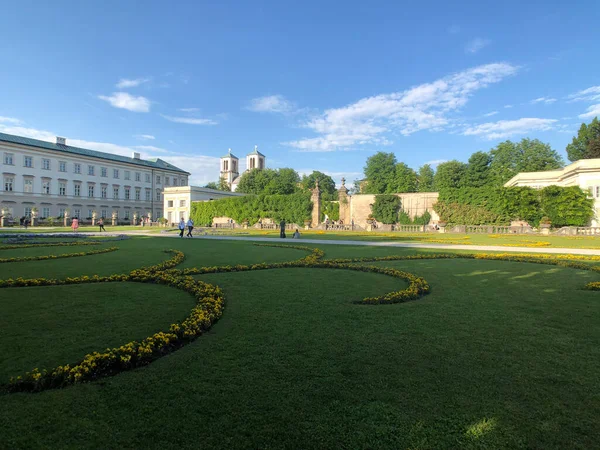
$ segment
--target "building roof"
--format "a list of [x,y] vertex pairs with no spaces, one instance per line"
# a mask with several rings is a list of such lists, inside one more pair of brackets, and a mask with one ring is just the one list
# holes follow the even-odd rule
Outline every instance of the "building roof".
[[221,158],[225,158],[240,159],[238,158],[234,155],[234,154],[229,152],[229,153],[221,157]]
[[159,158],[151,160],[145,160],[106,153],[98,151],[65,145],[58,144],[20,136],[0,133],[0,143],[5,142],[50,150],[62,153],[78,155],[107,160],[115,162],[126,163],[153,169],[168,170],[189,175],[191,174]]
[[247,157],[248,156],[253,155],[258,155],[263,157],[267,157],[265,155],[260,152],[255,148],[252,152],[248,153]]
[[506,187],[518,186],[521,182],[527,182],[531,183],[536,182],[541,182],[558,183],[569,177],[570,177],[579,173],[588,173],[592,172],[596,173],[600,173],[600,158],[593,159],[582,159],[574,162],[560,169],[546,171],[530,172],[520,172],[503,185]]

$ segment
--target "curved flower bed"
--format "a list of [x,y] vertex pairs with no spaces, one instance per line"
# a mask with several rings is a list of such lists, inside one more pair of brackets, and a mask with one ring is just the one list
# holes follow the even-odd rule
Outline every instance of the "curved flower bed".
[[81,241],[69,242],[64,241],[60,242],[50,242],[46,243],[40,242],[35,242],[24,244],[4,245],[0,246],[0,250],[19,249],[27,248],[48,247],[54,247],[61,246],[59,247],[72,246],[81,246],[98,245],[104,243],[99,241]]
[[82,252],[66,254],[54,255],[45,255],[26,257],[0,258],[0,263],[22,262],[27,261],[32,261],[49,260],[65,258],[85,256],[95,255],[105,253],[111,252],[115,251],[119,249],[118,247],[110,247],[110,248],[94,250],[87,252]]

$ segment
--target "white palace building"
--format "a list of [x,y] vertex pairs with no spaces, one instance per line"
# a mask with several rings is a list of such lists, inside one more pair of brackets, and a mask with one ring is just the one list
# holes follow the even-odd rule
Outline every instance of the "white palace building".
[[0,148],[2,175],[0,194],[0,206],[3,212],[15,218],[31,215],[33,207],[37,209],[39,219],[63,217],[67,209],[72,218],[88,219],[95,212],[98,217],[110,218],[114,216],[121,221],[127,219],[132,220],[134,216],[156,219],[163,216],[163,189],[170,186],[187,186],[189,173],[160,159],[150,160],[141,159],[139,153],[133,153],[132,158],[71,146],[63,138],[57,137],[55,143],[0,133]]

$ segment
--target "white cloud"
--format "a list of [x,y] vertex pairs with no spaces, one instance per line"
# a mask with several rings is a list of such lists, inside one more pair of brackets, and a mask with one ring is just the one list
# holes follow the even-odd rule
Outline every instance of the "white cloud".
[[476,53],[491,43],[491,41],[487,39],[479,38],[475,38],[467,43],[465,47],[465,52],[468,53],[474,54]]
[[452,34],[456,34],[460,32],[461,30],[460,26],[456,25],[452,25],[447,29],[448,33]]
[[139,135],[134,135],[133,137],[137,138],[135,139],[146,140],[155,140],[155,136],[146,134],[141,134]]
[[530,101],[531,104],[536,104],[540,103],[549,104],[556,102],[556,98],[540,97]]
[[149,78],[145,78],[129,79],[121,78],[117,84],[116,85],[117,88],[122,89],[134,87],[136,87],[140,85],[149,81],[151,80]]
[[278,113],[285,114],[292,112],[295,108],[294,104],[281,95],[271,95],[252,99],[252,100],[247,109],[251,111],[258,112]]
[[443,163],[448,162],[448,160],[444,159],[435,159],[437,160],[433,160],[425,162],[424,164],[427,164],[433,167],[435,167]]
[[183,112],[197,112],[201,110],[198,108],[179,108],[178,111]]
[[404,91],[364,98],[345,107],[329,109],[305,122],[302,126],[318,134],[318,136],[284,143],[301,151],[332,151],[351,148],[358,145],[386,145],[390,143],[384,133],[397,132],[403,135],[409,135],[420,130],[438,131],[449,126],[451,121],[449,114],[462,108],[475,92],[516,73],[519,67],[504,63],[495,63],[475,67]]
[[589,101],[591,102],[600,100],[600,86],[594,86],[583,90],[582,90],[568,96],[567,98],[572,101]]
[[600,104],[596,104],[589,107],[588,106],[587,112],[579,115],[579,118],[593,118],[597,116],[600,116]]
[[522,118],[517,120],[503,120],[496,122],[486,123],[470,127],[463,131],[462,135],[470,135],[481,136],[485,139],[489,140],[509,137],[515,135],[521,135],[533,131],[543,131],[552,129],[553,125],[558,120],[552,119],[530,118]]
[[15,118],[7,117],[0,116],[0,123],[7,123],[15,125],[18,125],[22,122],[20,120]]
[[142,150],[150,152],[167,153],[173,153],[170,151],[159,147],[148,145],[139,145],[134,147],[135,149]]
[[150,112],[150,100],[142,96],[135,97],[125,92],[116,92],[109,96],[105,96],[101,95],[97,97],[100,99],[106,101],[116,108],[124,109],[135,112]]
[[175,117],[161,114],[161,118],[162,117],[172,122],[187,124],[196,125],[216,125],[219,123],[211,119],[194,118],[184,117]]
[[503,108],[508,108],[506,109],[510,108],[513,108],[513,105],[508,104],[503,106],[505,107]]
[[490,117],[495,115],[498,114],[498,111],[494,111],[487,113],[482,116],[486,117]]

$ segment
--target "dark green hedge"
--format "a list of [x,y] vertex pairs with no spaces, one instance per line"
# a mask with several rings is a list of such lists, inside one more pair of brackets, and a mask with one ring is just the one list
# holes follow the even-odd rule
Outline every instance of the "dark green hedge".
[[249,224],[253,225],[260,219],[271,218],[276,221],[285,220],[289,223],[302,224],[311,218],[312,206],[309,192],[305,192],[288,195],[249,195],[206,202],[193,202],[191,216],[198,227],[212,225],[213,218],[223,216],[232,218],[238,223],[248,220]]
[[440,192],[440,199],[434,208],[442,220],[451,223],[468,225],[491,224],[508,224],[513,220],[524,220],[534,226],[538,225],[541,218],[545,216],[549,217],[554,227],[571,226],[587,226],[594,215],[593,199],[588,198],[588,194],[577,186],[569,187],[549,186],[540,190],[527,187],[493,188],[466,188],[447,190]]

